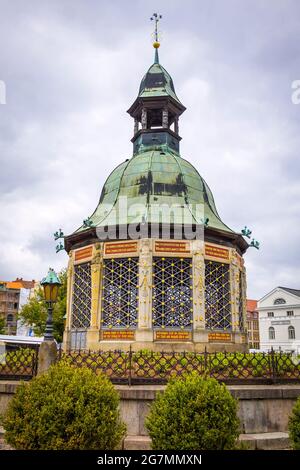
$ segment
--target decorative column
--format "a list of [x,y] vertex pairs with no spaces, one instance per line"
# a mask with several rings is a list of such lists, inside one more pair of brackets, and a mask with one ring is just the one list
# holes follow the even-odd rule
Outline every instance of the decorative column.
[[234,249],[231,252],[230,276],[231,286],[232,317],[232,322],[233,340],[236,345],[240,345],[239,350],[247,351],[247,335],[245,331],[241,331],[239,325],[239,318],[240,302],[242,299],[243,321],[245,326],[246,295],[244,287],[240,293],[240,290],[242,283],[245,279],[241,280],[241,276],[244,276],[243,260]]
[[100,311],[101,285],[103,258],[102,243],[96,243],[93,248],[93,256],[91,262],[91,293],[92,297],[91,302],[91,323],[89,328],[87,332],[87,348],[95,350],[95,349],[99,349],[99,339],[100,319],[98,313]]
[[163,108],[162,115],[162,127],[164,128],[168,128],[168,108],[164,107],[166,108]]
[[196,343],[202,343],[207,341],[207,334],[205,331],[205,274],[204,251],[204,241],[200,240],[194,240],[193,243],[193,341]]
[[239,290],[240,280],[239,263],[236,251],[231,249],[230,275],[231,297],[231,304],[232,326],[232,332],[239,331]]
[[142,129],[147,129],[147,112],[146,108],[143,108],[142,110],[141,119]]
[[139,271],[139,300],[138,323],[138,328],[136,331],[136,341],[143,342],[153,341],[152,320],[152,297],[151,299],[152,291],[152,243],[151,239],[141,239],[140,242]]
[[240,281],[241,294],[240,292],[241,298],[241,309],[242,307],[241,317],[240,321],[242,321],[242,330],[244,334],[245,332],[246,339],[248,338],[247,331],[247,320],[246,316],[247,312],[247,304],[246,306],[247,293],[246,295],[247,290],[246,271],[244,265],[244,260],[242,260],[240,271],[241,283]]
[[176,117],[174,123],[174,129],[176,134],[179,134],[179,121],[178,117]]
[[135,118],[134,121],[134,135],[138,132],[139,128],[139,122],[137,118]]
[[63,337],[63,346],[64,350],[70,349],[70,344],[71,340],[70,335],[71,330],[72,312],[72,300],[73,292],[72,285],[73,287],[74,268],[74,264],[73,253],[72,250],[69,254],[69,258],[67,270],[67,291],[66,312],[66,316],[65,327]]

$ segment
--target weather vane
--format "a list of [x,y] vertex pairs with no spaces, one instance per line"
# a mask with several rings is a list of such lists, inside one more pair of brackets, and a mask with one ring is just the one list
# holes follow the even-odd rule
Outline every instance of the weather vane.
[[154,37],[154,41],[153,46],[155,49],[159,48],[160,44],[159,39],[158,22],[162,19],[162,15],[160,15],[157,13],[153,13],[152,18],[151,16],[150,20],[155,22],[155,27],[153,35]]

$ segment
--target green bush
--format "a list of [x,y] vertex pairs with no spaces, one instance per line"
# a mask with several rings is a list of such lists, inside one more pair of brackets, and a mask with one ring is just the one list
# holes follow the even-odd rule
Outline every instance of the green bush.
[[146,426],[152,441],[152,447],[156,450],[211,450],[234,449],[236,440],[239,434],[239,421],[237,417],[237,402],[223,384],[219,384],[215,379],[201,377],[193,372],[179,379],[170,380],[163,394],[159,394],[151,407],[150,412],[146,420]]
[[291,414],[289,418],[289,435],[292,445],[295,450],[300,450],[300,398],[299,396],[294,406]]
[[125,432],[125,426],[121,421],[119,415],[119,396],[110,381],[103,375],[96,375],[86,367],[76,368],[64,362],[60,361],[43,374],[35,378],[29,383],[22,383],[18,388],[2,421],[5,431],[5,440],[16,449],[51,450],[81,450],[85,449],[112,450],[118,445]]

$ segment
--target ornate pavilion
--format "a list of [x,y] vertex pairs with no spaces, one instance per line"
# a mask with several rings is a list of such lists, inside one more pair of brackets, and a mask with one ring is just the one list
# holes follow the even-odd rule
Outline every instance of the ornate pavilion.
[[172,350],[219,351],[247,350],[246,317],[246,279],[243,255],[249,246],[243,236],[229,228],[221,219],[217,211],[212,193],[207,184],[193,166],[180,156],[179,116],[186,110],[176,94],[172,78],[159,61],[156,16],[155,60],[142,79],[137,98],[127,111],[134,120],[133,155],[114,169],[105,182],[98,205],[92,215],[72,234],[64,237],[65,248],[69,255],[67,315],[64,339],[64,347],[74,349],[128,349],[130,344],[133,349]]

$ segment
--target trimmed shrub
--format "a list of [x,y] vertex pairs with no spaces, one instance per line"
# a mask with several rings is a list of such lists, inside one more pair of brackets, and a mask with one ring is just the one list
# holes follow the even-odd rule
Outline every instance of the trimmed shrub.
[[159,394],[153,403],[146,421],[146,427],[152,440],[152,448],[156,450],[213,450],[234,449],[239,433],[239,421],[237,415],[237,402],[223,384],[219,384],[215,379],[202,377],[193,373],[182,378],[171,380],[168,384],[164,393]]
[[299,396],[292,410],[292,412],[289,418],[289,423],[288,427],[289,431],[289,437],[292,444],[292,447],[296,450],[300,450],[300,398]]
[[16,449],[33,450],[80,450],[87,449],[112,450],[118,445],[125,433],[125,426],[121,421],[119,415],[119,395],[105,375],[97,375],[87,368],[76,368],[62,361],[54,365],[45,373],[35,378],[29,383],[22,383],[18,388],[2,421],[5,431],[5,440]]

